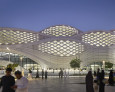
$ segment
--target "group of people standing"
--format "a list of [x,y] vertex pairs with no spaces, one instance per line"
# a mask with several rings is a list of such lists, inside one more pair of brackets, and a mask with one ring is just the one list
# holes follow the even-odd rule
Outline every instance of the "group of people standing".
[[28,92],[28,82],[27,78],[23,77],[21,72],[20,71],[16,71],[15,74],[15,75],[17,79],[15,82],[15,78],[11,75],[12,69],[11,68],[7,68],[6,71],[6,72],[5,76],[2,77],[0,83],[0,89],[2,86],[2,92]]
[[47,79],[48,73],[46,69],[44,73],[44,70],[42,68],[41,76],[42,74],[42,78],[43,80],[45,76],[45,79]]
[[63,78],[63,70],[60,70],[59,74],[59,78]]
[[63,78],[64,75],[65,79],[67,77],[69,77],[69,72],[66,72],[66,69],[64,72],[61,68],[59,72],[59,78]]
[[[48,75],[48,74],[47,70],[42,69],[41,74],[42,79],[45,79],[43,78],[47,79]],[[29,69],[28,78],[30,81],[33,77],[32,74],[32,70]],[[39,70],[37,69],[36,77],[34,78],[39,78],[40,77],[39,74]]]
[[97,91],[101,92],[105,92],[105,84],[107,83],[112,86],[113,85],[114,85],[113,71],[112,69],[109,74],[109,79],[107,79],[109,80],[105,79],[105,74],[104,70],[99,71],[101,70],[99,68],[96,73],[94,70],[94,77],[91,71],[90,70],[86,76],[86,92],[99,92]]

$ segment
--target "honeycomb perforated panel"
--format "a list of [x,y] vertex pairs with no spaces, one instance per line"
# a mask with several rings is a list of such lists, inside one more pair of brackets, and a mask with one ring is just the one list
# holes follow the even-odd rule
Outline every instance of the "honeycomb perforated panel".
[[33,33],[29,32],[25,32],[16,30],[17,31],[13,30],[0,30],[0,42],[1,46],[3,44],[18,44],[32,42],[40,40],[39,39],[38,34]]
[[80,52],[84,51],[84,46],[80,43],[78,43],[74,41],[68,41],[70,40],[64,41],[63,40],[57,41],[56,40],[51,42],[42,43],[38,45],[38,50],[40,50],[40,51],[55,55],[64,56],[76,55],[78,53],[82,53]]
[[47,29],[46,29],[43,31],[41,32],[47,35],[59,37],[57,36],[71,36],[75,34],[78,34],[78,30],[72,27],[68,26],[67,26],[61,25],[63,26],[56,26],[50,27]]
[[113,36],[115,36],[110,34],[112,33],[100,32],[94,32],[96,33],[92,32],[88,34],[84,34],[82,37],[82,41],[86,43],[90,43],[88,44],[98,46],[104,46],[102,47],[106,46],[109,46],[113,44]]

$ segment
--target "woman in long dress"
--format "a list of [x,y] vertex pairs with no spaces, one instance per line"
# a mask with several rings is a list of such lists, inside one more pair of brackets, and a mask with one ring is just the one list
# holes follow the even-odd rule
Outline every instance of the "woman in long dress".
[[113,86],[114,84],[114,79],[113,74],[113,70],[111,70],[109,74],[109,78],[108,82],[109,80],[109,85]]
[[94,92],[93,85],[93,79],[92,72],[90,70],[86,76],[86,92]]
[[104,80],[105,74],[103,69],[102,71],[99,75],[99,92],[105,92],[105,85]]

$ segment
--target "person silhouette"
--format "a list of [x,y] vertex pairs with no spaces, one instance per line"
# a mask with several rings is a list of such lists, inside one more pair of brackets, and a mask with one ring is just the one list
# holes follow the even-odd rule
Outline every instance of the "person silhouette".
[[46,69],[45,74],[45,79],[47,79],[47,78],[48,73]]
[[86,76],[86,92],[94,92],[93,85],[93,79],[92,72],[90,70]]
[[104,80],[105,74],[103,69],[100,74],[99,72],[99,92],[105,92],[105,85]]
[[109,85],[113,86],[114,84],[113,71],[114,70],[110,70],[109,76],[109,80],[107,81],[109,81]]
[[11,68],[7,68],[6,71],[6,75],[1,78],[0,87],[1,88],[2,86],[2,92],[16,92],[14,91],[16,90],[12,89],[13,88],[11,87],[15,85],[15,78],[11,75],[12,69]]
[[42,79],[44,79],[44,70],[42,68]]

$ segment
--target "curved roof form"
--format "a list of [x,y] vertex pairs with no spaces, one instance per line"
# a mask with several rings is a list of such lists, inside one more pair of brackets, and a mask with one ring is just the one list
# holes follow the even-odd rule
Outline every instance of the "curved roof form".
[[3,45],[18,44],[26,43],[31,42],[38,41],[39,39],[38,34],[36,34],[36,32],[29,31],[21,29],[11,28],[0,28],[0,44]]
[[59,37],[60,36],[65,36],[63,37],[68,36],[72,36],[79,33],[80,31],[77,29],[70,26],[60,25],[56,25],[58,26],[52,26],[40,32],[47,35]]
[[38,32],[30,31],[21,29],[13,28],[0,28],[0,43],[1,47],[0,50],[3,51],[8,51],[6,47],[10,48],[10,52],[15,52],[19,54],[23,54],[23,55],[28,57],[32,59],[37,62],[40,62],[44,68],[45,65],[46,66],[52,68],[70,68],[70,66],[69,64],[71,60],[77,57],[83,61],[82,63],[83,65],[87,65],[91,63],[96,62],[109,61],[115,63],[115,50],[114,52],[115,46],[115,30],[105,31],[101,31],[99,30],[97,31],[83,32],[77,29],[70,26],[60,25],[56,25],[58,26],[52,26],[42,31]]

